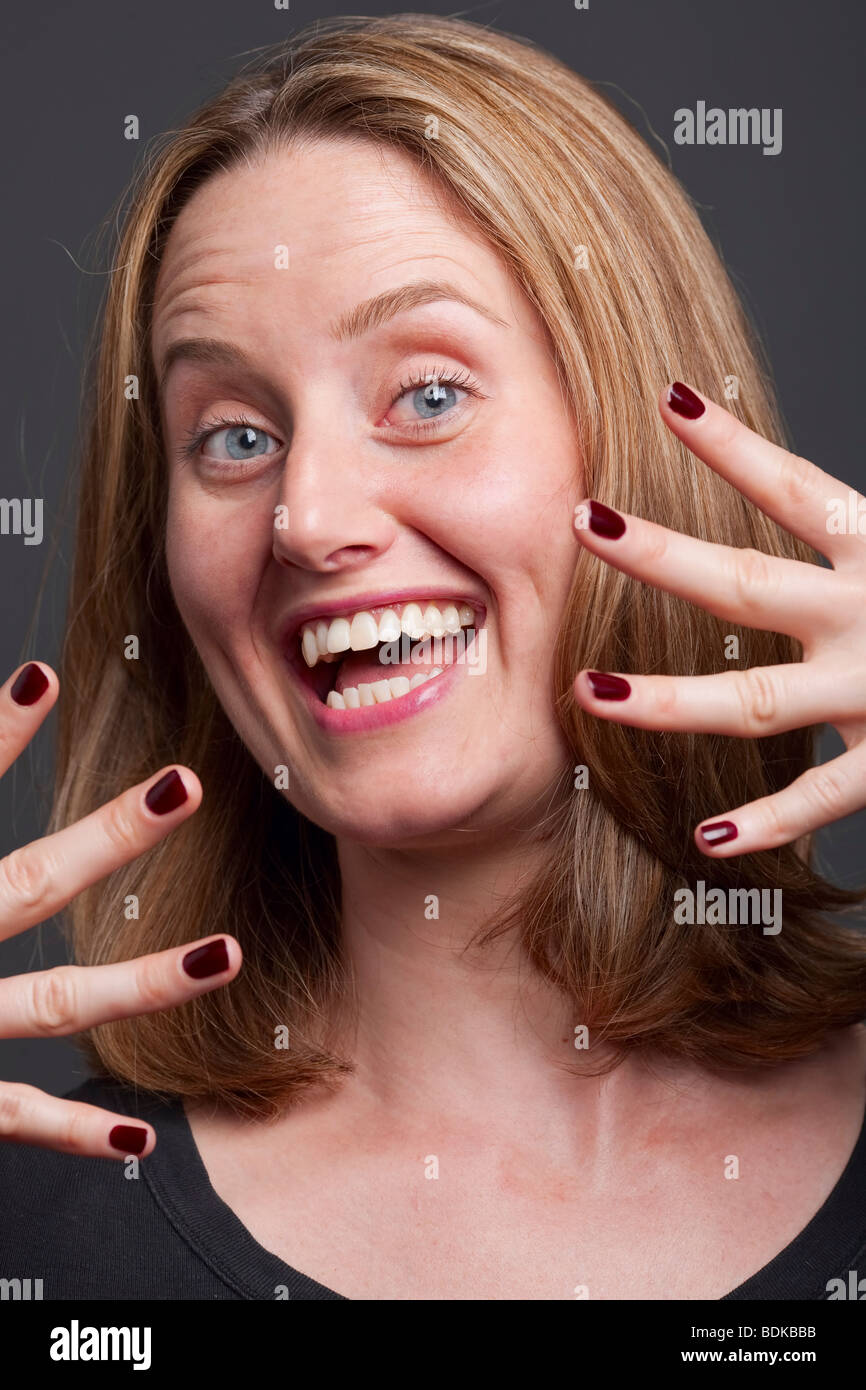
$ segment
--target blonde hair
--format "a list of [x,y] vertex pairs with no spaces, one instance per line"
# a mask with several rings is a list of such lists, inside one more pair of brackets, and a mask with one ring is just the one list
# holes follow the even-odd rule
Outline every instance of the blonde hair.
[[[553,57],[524,40],[456,19],[410,14],[319,21],[256,60],[154,151],[132,187],[107,292],[81,473],[77,546],[62,664],[57,785],[51,825],[66,825],[168,761],[189,764],[206,792],[199,812],[153,851],[78,897],[68,909],[76,959],[108,963],[226,930],[241,941],[246,961],[235,981],[176,1010],[113,1022],[94,1029],[83,1044],[93,1066],[146,1089],[188,1097],[210,1095],[249,1113],[272,1113],[317,1081],[335,1082],[352,1064],[327,1046],[329,1021],[350,990],[341,956],[337,865],[332,837],[297,814],[265,778],[222,711],[171,597],[163,545],[167,482],[149,341],[154,282],[165,240],[182,205],[207,177],[306,137],[368,140],[405,152],[494,248],[548,326],[552,352],[582,453],[586,494],[694,536],[798,558],[816,558],[682,447],[660,420],[655,400],[665,381],[682,378],[717,400],[731,374],[740,382],[730,412],[769,439],[785,444],[765,365],[741,305],[692,205],[672,174],[603,95]],[[700,674],[719,669],[727,632],[739,635],[742,667],[797,660],[800,649],[787,637],[741,629],[611,568],[580,549],[557,647],[555,705],[575,758],[590,769],[590,789],[562,795],[573,774],[565,768],[540,829],[550,845],[548,868],[498,919],[484,925],[475,946],[516,928],[534,965],[573,1002],[576,1016],[618,1061],[636,1047],[677,1055],[711,1068],[779,1063],[815,1051],[830,1032],[866,1016],[866,944],[859,933],[818,915],[860,900],[820,878],[793,846],[727,860],[707,860],[691,839],[696,822],[786,785],[812,762],[811,729],[756,740],[642,731],[587,717],[573,702],[572,677],[581,668]],[[783,889],[785,929],[771,939],[744,928],[675,925],[673,892],[698,878],[713,886]],[[126,931],[123,902],[137,894],[141,918]],[[137,633],[142,660],[124,660],[124,637]],[[274,1028],[289,1025],[289,1050],[274,1049]],[[139,377],[139,400],[123,396],[128,372]]]

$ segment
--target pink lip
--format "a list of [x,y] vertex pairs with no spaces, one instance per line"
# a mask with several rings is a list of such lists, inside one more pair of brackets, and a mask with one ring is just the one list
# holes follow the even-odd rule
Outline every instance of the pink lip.
[[288,618],[282,627],[279,643],[283,652],[288,652],[302,625],[314,619],[333,617],[342,614],[406,603],[419,600],[419,595],[425,600],[447,599],[459,603],[465,602],[471,606],[479,616],[475,627],[483,626],[486,610],[485,606],[472,596],[460,594],[456,589],[437,586],[426,588],[417,586],[411,589],[353,595],[344,599],[321,600],[316,604],[308,604]]
[[307,707],[317,725],[332,734],[369,731],[395,724],[433,706],[449,692],[461,673],[466,674],[465,662],[448,665],[441,675],[431,679],[405,695],[384,703],[341,711],[327,706],[305,682],[301,673],[305,669],[297,642],[297,634],[302,624],[313,618],[388,606],[417,600],[419,594],[431,600],[446,598],[471,605],[476,613],[475,632],[485,626],[486,607],[473,597],[460,595],[453,589],[416,587],[387,593],[358,595],[346,600],[322,601],[315,607],[310,605],[293,616],[284,627],[281,649]]
[[307,705],[316,723],[329,733],[344,734],[373,730],[397,723],[425,709],[429,709],[446,695],[461,672],[466,675],[466,665],[452,664],[445,668],[442,675],[432,678],[407,694],[381,704],[342,710],[330,707],[320,701],[314,691],[298,680]]

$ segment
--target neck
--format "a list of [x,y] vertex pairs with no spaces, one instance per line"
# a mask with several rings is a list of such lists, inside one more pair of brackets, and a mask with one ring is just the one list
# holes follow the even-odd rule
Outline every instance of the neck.
[[531,966],[513,930],[480,949],[471,945],[483,923],[537,872],[546,848],[519,849],[479,845],[474,839],[463,855],[449,849],[406,853],[341,842],[339,849],[343,894],[343,942],[353,981],[353,1016],[344,1047],[356,1066],[355,1082],[369,1103],[404,1120],[436,1117],[456,1125],[476,1124],[505,1131],[531,1124],[539,1137],[562,1129],[563,1115],[573,1123],[580,1113],[597,1127],[601,1113],[629,1112],[648,1087],[645,1065],[629,1061],[606,1077],[576,1077],[564,1068],[587,1056],[575,1050],[575,1026],[581,1023],[573,1005]]
[[[540,867],[540,856],[505,848],[503,839],[489,850],[473,838],[470,852],[456,856],[453,849],[401,854],[344,842],[339,845],[343,895],[342,935],[352,985],[349,1008],[328,1040],[354,1067],[338,1088],[308,1094],[301,1105],[288,1107],[283,1120],[292,1126],[294,1141],[322,1125],[338,1144],[348,1135],[426,1152],[432,1135],[462,1157],[531,1151],[541,1163],[590,1179],[646,1162],[646,1152],[662,1143],[683,1153],[708,1137],[760,1130],[809,1105],[833,1126],[832,1099],[841,1092],[859,1127],[862,1122],[866,1029],[846,1029],[817,1053],[793,1063],[726,1074],[667,1056],[633,1052],[603,1075],[576,1075],[573,1064],[587,1058],[597,1073],[611,1056],[592,1036],[588,1054],[573,1047],[579,1011],[532,968],[516,935],[505,932],[482,949],[471,945],[481,926]],[[238,1133],[237,1117],[227,1108],[213,1120],[226,1136]],[[186,1103],[200,1123],[206,1102]]]

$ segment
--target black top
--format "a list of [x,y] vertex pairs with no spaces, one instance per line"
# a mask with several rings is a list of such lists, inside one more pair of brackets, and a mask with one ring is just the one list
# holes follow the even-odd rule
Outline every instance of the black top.
[[[125,1176],[125,1162],[75,1156],[13,1143],[0,1143],[0,1268],[5,1279],[41,1279],[44,1300],[126,1299],[189,1300],[345,1300],[343,1296],[294,1269],[260,1245],[211,1185],[180,1100],[168,1101],[107,1080],[92,1079],[67,1093],[67,1097],[147,1120],[157,1129],[158,1141],[152,1154],[140,1162],[138,1179]],[[847,1290],[852,1269],[866,1275],[866,1114],[856,1145],[836,1186],[811,1221],[773,1260],[721,1300],[827,1300],[827,1282],[839,1277]]]

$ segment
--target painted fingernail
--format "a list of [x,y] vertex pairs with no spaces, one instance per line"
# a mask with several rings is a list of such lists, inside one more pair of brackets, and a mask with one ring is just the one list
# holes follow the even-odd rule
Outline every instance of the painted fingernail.
[[156,782],[148,791],[145,797],[145,802],[149,810],[158,815],[166,814],[184,803],[189,797],[182,779],[176,770],[172,769]]
[[675,381],[669,388],[667,396],[667,402],[672,410],[684,417],[690,419],[697,419],[705,410],[705,405],[695,393],[685,384]]
[[605,538],[614,539],[620,538],[626,529],[624,519],[615,511],[607,506],[595,500],[589,500],[589,527],[595,533]]
[[625,679],[606,673],[590,671],[587,675],[593,694],[596,698],[610,700],[623,700],[631,694],[631,687]]
[[187,974],[196,979],[206,978],[224,971],[230,966],[226,942],[221,938],[190,951],[183,957],[182,964]]
[[30,663],[21,670],[11,688],[10,693],[13,700],[20,705],[28,706],[37,702],[48,687],[48,679],[40,667],[34,663]]
[[136,1126],[122,1125],[116,1125],[110,1130],[109,1141],[112,1147],[126,1154],[138,1155],[142,1153],[147,1144],[148,1134],[147,1130]]
[[721,821],[704,825],[700,831],[701,838],[709,845],[721,844],[736,839],[738,832],[736,825],[729,821]]

